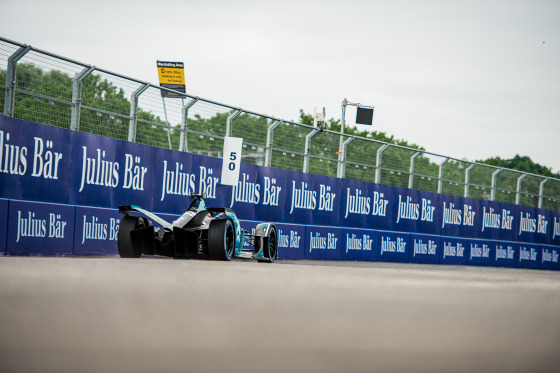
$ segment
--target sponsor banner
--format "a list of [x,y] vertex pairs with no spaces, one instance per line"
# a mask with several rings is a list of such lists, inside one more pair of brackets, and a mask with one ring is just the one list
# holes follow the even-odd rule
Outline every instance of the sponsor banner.
[[519,226],[517,232],[517,241],[522,242],[528,242],[548,244],[552,243],[553,231],[552,232],[553,226],[552,212],[542,209],[519,206],[518,208],[519,216]]
[[[198,177],[195,183],[197,187],[196,193],[201,194],[206,194],[206,204],[210,207],[230,207],[231,203],[232,187],[219,184],[219,180],[221,175],[221,159],[206,156],[196,155],[192,155],[192,166],[193,172],[197,173]],[[177,207],[166,205],[160,208],[161,211],[172,213],[176,212]],[[168,152],[173,153],[174,151],[166,151]],[[246,164],[242,164],[242,170],[244,165]]]
[[521,243],[518,247],[519,249],[518,258],[518,267],[522,268],[526,268],[535,269],[541,268],[542,260],[542,253],[541,246],[532,244]]
[[[519,222],[515,227],[515,232],[513,233],[514,239],[525,242],[533,242],[535,236],[537,231],[537,216],[535,208],[525,207],[518,207],[516,214],[515,220]],[[539,218],[542,224],[543,220],[543,216],[539,214]]]
[[[550,219],[550,227],[548,232],[550,240],[549,243],[555,245],[560,245],[560,212],[555,212],[547,211],[549,215]],[[551,239],[550,237],[551,234]]]
[[342,260],[359,261],[374,261],[375,247],[377,240],[377,231],[371,230],[347,229],[342,229],[342,238],[343,242],[342,249]]
[[[259,203],[253,206],[254,215],[264,222],[284,222],[288,221],[286,211],[291,205],[288,195],[288,190],[293,187],[287,185],[286,173],[279,173],[277,169],[256,167],[256,170],[258,170],[255,189],[259,190]],[[299,234],[303,235],[303,232]]]
[[367,227],[369,218],[372,213],[372,206],[371,187],[368,183],[352,180],[348,180],[348,183],[345,183],[341,191],[341,206],[343,207],[340,211],[340,223],[346,227]]
[[368,216],[366,228],[382,230],[390,230],[393,228],[393,224],[398,220],[397,211],[398,213],[393,187],[379,184],[367,184],[371,185],[369,189],[371,198],[371,215]]
[[519,246],[518,243],[510,242],[497,242],[495,241],[490,243],[494,255],[493,266],[500,267],[510,267],[514,268],[517,267],[518,261]]
[[495,255],[495,248],[493,248],[492,241],[480,240],[469,240],[469,252],[468,265],[481,266],[492,266]]
[[541,255],[541,268],[548,270],[560,270],[559,256],[560,254],[560,248],[546,245],[540,245]]
[[[411,190],[398,187],[393,189],[393,197],[389,203],[392,206],[394,219],[389,229],[405,232],[416,232],[417,223],[422,217],[429,222],[433,222],[435,208],[430,199],[426,199],[419,198],[419,192],[415,190]],[[430,216],[426,216],[429,211]],[[421,214],[425,211],[424,215]]]
[[275,224],[278,230],[278,259],[287,259],[300,260],[304,259],[306,231],[306,226],[299,225],[279,224]]
[[117,241],[119,225],[123,215],[114,209],[96,208],[81,206],[76,206],[75,220],[74,251],[74,255],[118,255]]
[[515,234],[518,230],[519,221],[515,214],[519,207],[509,204],[487,201],[480,203],[481,209],[479,209],[479,213],[481,224],[478,237],[496,240],[516,240],[516,236]]
[[[0,116],[0,194],[1,198],[116,209],[120,205],[138,205],[148,210],[176,214],[190,205],[190,193],[206,193],[208,207],[231,207],[240,219],[300,225],[312,225],[351,228],[358,230],[377,230],[461,238],[474,240],[473,255],[474,263],[486,257],[478,257],[477,240],[496,240],[502,242],[519,242],[560,246],[560,213],[509,204],[444,195],[428,192],[269,168],[241,163],[238,183],[234,186],[221,185],[219,181],[222,170],[222,159],[162,149]],[[471,262],[470,243],[467,256]]]
[[342,229],[338,228],[318,226],[307,226],[306,231],[304,259],[309,260],[341,260],[342,244]]
[[439,264],[442,249],[440,236],[411,234],[410,239],[412,247],[411,249],[410,262],[430,264]]
[[75,206],[14,200],[10,200],[8,217],[9,221],[7,239],[7,255],[71,255],[73,251],[74,225]]
[[[116,208],[113,197],[118,188],[122,188],[123,181],[124,163],[118,159],[115,149],[119,149],[119,154],[125,157],[120,151],[128,142],[119,142],[117,147],[114,140],[103,137],[91,137],[87,134],[76,132],[73,135],[73,145],[70,155],[71,162],[70,171],[69,202],[77,204]],[[137,205],[147,205],[147,201],[139,201]]]
[[228,207],[234,210],[237,216],[249,220],[256,220],[255,214],[256,210],[255,208],[261,204],[264,197],[264,192],[260,183],[258,183],[258,170],[257,166],[249,164],[242,164],[240,170],[239,181],[233,186],[218,184],[218,192],[212,205],[217,207],[222,206]]
[[480,221],[478,215],[480,201],[475,199],[467,199],[455,196],[439,195],[439,209],[437,231],[434,233],[440,233],[445,236],[464,237],[477,237],[479,227],[475,224]]
[[[153,210],[175,214],[181,213],[181,209],[187,209],[192,202],[191,193],[206,194],[206,204],[210,207],[230,207],[231,203],[232,187],[219,184],[221,168],[219,159],[210,157],[150,147],[155,152],[153,192]],[[128,205],[120,202],[116,205]]]
[[[137,144],[120,141],[115,141],[110,149],[118,150],[118,152],[113,151],[115,163],[112,168],[116,171],[116,177],[112,180],[116,185],[113,189],[112,197],[110,206],[104,205],[99,206],[116,208],[120,205],[138,205],[149,210],[155,210],[154,200],[155,162],[155,148],[146,146],[138,146]],[[91,194],[91,189],[96,190],[100,187],[107,188],[106,184],[101,186],[89,183],[86,177],[84,184],[84,190]],[[95,205],[90,201],[83,201],[82,196],[78,195],[74,204]],[[103,143],[108,142],[105,137]]]
[[[443,213],[439,199],[442,197],[436,193],[422,191],[418,191],[418,202],[420,211],[419,215],[419,219],[416,220],[416,224],[410,227],[409,232],[414,232],[430,234],[441,234],[441,221]],[[403,189],[409,191],[409,189]]]
[[340,221],[339,216],[340,218],[341,196],[342,198],[340,181],[335,178],[319,176],[315,182],[315,186],[318,196],[317,211],[314,215],[310,223],[317,224],[334,225],[338,225]]
[[[314,188],[314,181],[317,176],[310,174],[304,174],[296,172],[288,171],[286,177],[286,186],[285,190],[287,195],[286,203],[284,207],[284,222],[306,224],[313,221],[313,214],[317,207],[317,192]],[[321,221],[325,221],[325,217],[322,217]]]
[[70,151],[71,147],[71,132],[63,129],[0,116],[0,197],[26,200],[43,201],[47,199],[51,202],[62,203],[68,203],[69,172],[71,163]]
[[470,241],[467,239],[455,237],[451,237],[441,236],[440,239],[441,250],[440,253],[440,264],[451,265],[467,265],[468,263],[470,251]]
[[7,238],[8,226],[8,220],[9,200],[5,199],[0,199],[0,255],[5,255],[6,253]]
[[191,202],[190,193],[198,193],[200,186],[200,177],[207,174],[206,169],[203,172],[197,168],[193,167],[193,158],[191,154],[187,153],[172,152],[164,149],[155,149],[155,160],[154,164],[155,170],[154,176],[153,203],[160,210],[164,207],[173,207],[177,210],[182,208],[187,209]]
[[405,263],[410,262],[411,244],[411,237],[409,233],[386,231],[379,231],[376,236],[376,242],[374,248],[374,261],[395,262],[403,262]]
[[390,202],[393,198],[393,192],[389,186],[381,185],[358,181],[346,180],[341,190],[341,204],[339,225],[346,227],[385,229],[390,229],[393,221],[393,206]]

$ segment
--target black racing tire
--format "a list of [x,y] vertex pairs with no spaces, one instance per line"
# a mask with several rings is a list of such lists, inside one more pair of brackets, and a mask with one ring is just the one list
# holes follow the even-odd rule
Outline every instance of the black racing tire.
[[235,247],[235,234],[232,221],[228,219],[219,219],[211,221],[208,231],[208,247],[210,259],[214,260],[227,261],[231,260]]
[[134,246],[132,242],[131,236],[131,232],[136,229],[147,226],[147,221],[144,217],[130,216],[126,216],[121,219],[119,226],[117,241],[118,251],[121,258],[139,258],[142,254],[142,249]]
[[263,254],[264,258],[269,260],[270,263],[273,263],[277,259],[278,255],[278,247],[277,232],[275,226],[271,225],[269,230],[267,234],[268,240],[268,246],[263,249]]

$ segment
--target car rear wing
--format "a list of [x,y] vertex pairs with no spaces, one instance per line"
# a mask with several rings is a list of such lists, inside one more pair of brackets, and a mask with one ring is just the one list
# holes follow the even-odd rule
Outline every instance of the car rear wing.
[[162,228],[167,228],[171,227],[171,224],[163,219],[148,211],[141,208],[142,207],[136,206],[129,206],[119,205],[119,212],[124,215],[129,216],[133,216],[132,211],[135,211],[141,213],[153,221],[159,224]]

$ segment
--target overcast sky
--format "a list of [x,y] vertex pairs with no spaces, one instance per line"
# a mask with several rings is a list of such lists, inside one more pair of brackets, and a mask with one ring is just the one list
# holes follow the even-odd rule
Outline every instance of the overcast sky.
[[[495,156],[510,158],[517,154],[530,156],[534,161],[560,171],[560,0],[455,0],[287,1],[50,1],[0,0],[0,35],[4,37],[105,69],[157,84],[156,60],[183,61],[188,93],[287,120],[298,120],[300,108],[309,113],[324,106],[328,118],[340,118],[342,99],[375,106],[373,128],[424,147],[429,151],[462,159],[475,160]],[[346,122],[352,124],[355,119],[349,112]]]

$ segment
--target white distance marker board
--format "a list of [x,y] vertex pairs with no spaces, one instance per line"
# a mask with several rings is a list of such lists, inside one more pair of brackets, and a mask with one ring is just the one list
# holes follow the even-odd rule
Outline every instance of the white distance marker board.
[[221,184],[234,186],[238,184],[240,168],[243,138],[229,137],[224,137],[223,159],[221,179]]

